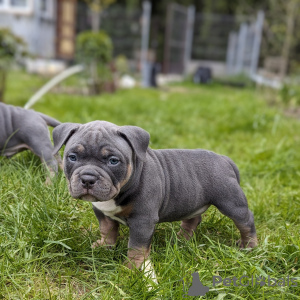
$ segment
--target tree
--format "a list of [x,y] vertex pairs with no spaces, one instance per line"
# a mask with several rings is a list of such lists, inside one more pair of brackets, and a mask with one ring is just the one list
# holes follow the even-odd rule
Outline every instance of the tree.
[[28,56],[28,52],[26,50],[26,45],[24,41],[19,37],[15,35],[8,29],[4,28],[5,29],[0,29],[0,101],[4,101],[4,95],[6,84],[6,78],[9,71],[14,61],[23,57]]
[[92,29],[95,33],[96,32],[100,29],[101,21],[101,12],[110,5],[116,1],[117,0],[85,0],[89,7],[91,12]]
[[286,16],[286,33],[283,46],[282,53],[283,63],[281,67],[280,73],[280,77],[283,78],[285,77],[288,69],[288,65],[290,53],[291,49],[293,45],[293,38],[296,20],[297,13],[299,9],[299,5],[298,0],[289,0],[287,4],[288,6]]
[[90,85],[92,89],[92,94],[97,94],[104,90],[104,85],[112,79],[109,64],[112,58],[112,52],[113,48],[111,38],[103,31],[94,32],[92,31],[84,31],[79,34],[76,39],[76,56],[78,61],[86,66],[86,70],[90,78]]

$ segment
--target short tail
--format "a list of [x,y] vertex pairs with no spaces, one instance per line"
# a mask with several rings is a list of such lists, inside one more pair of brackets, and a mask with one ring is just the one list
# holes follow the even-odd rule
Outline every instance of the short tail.
[[47,124],[48,126],[55,127],[61,124],[62,123],[57,120],[46,115],[39,112],[38,113],[44,120]]
[[238,169],[236,165],[229,157],[225,156],[223,156],[226,161],[230,164],[234,171],[235,172],[238,183],[240,184],[240,174]]

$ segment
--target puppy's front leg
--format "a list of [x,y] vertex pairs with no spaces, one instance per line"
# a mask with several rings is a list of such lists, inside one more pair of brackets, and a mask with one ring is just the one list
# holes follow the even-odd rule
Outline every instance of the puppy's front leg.
[[148,257],[150,253],[151,243],[152,237],[154,233],[155,227],[155,223],[151,221],[143,219],[136,219],[128,222],[129,228],[130,234],[129,232],[128,255],[128,261],[124,264],[131,269],[134,265],[136,268],[140,268],[144,262]]
[[99,222],[99,227],[101,235],[101,240],[98,240],[92,244],[92,248],[95,248],[99,246],[109,246],[111,247],[115,245],[117,240],[119,227],[119,223],[107,217],[99,210],[95,207],[93,205],[93,209],[96,216]]

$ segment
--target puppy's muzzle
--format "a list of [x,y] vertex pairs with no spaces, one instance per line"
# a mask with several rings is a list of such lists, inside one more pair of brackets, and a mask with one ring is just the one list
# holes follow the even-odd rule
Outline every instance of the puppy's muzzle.
[[98,180],[99,178],[96,176],[92,174],[82,174],[80,177],[81,185],[82,183],[83,188],[88,189],[94,188],[93,187]]

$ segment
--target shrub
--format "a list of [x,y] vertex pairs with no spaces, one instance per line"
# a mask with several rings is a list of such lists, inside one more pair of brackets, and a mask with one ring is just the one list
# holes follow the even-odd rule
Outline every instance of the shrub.
[[77,36],[76,47],[76,57],[78,61],[86,65],[87,72],[90,79],[90,83],[93,93],[97,94],[104,90],[107,83],[112,81],[112,76],[109,64],[111,62],[113,49],[112,42],[109,36],[103,31],[94,32],[92,31],[86,31],[81,33]]
[[286,104],[300,105],[300,89],[297,85],[293,84],[285,84],[281,90],[280,91],[280,97],[282,101]]
[[109,36],[103,31],[95,32],[90,31],[86,31],[81,33],[77,36],[76,47],[76,54],[77,60],[83,63],[88,64],[94,63],[101,64],[106,64],[110,62],[112,57],[112,52],[113,48],[112,46],[112,42]]
[[15,35],[9,29],[3,28],[5,29],[0,29],[0,101],[4,101],[4,93],[6,84],[6,80],[7,74],[12,65],[13,62],[17,59],[27,56],[28,52],[26,50],[26,45],[24,41],[19,37]]

